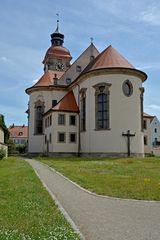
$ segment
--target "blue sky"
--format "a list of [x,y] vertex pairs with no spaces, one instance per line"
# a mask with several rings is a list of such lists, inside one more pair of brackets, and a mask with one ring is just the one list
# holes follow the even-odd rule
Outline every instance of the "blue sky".
[[0,97],[0,111],[5,117],[5,121],[8,126],[13,123],[18,125],[27,124],[27,116],[25,112],[27,108],[28,98],[25,92],[26,88],[32,86],[34,81],[38,79],[43,73],[43,68],[42,61],[46,51],[50,46],[50,34],[56,29],[56,13],[60,13],[60,30],[65,36],[65,41],[64,46],[69,49],[74,59],[78,57],[90,44],[90,38],[93,37],[95,46],[101,51],[110,44],[115,48],[130,62],[137,68],[147,73],[148,79],[144,84],[145,89],[144,106],[145,111],[150,114],[155,115],[160,119],[160,1],[140,0],[83,0],[79,1],[73,0],[63,0],[59,1],[51,0],[1,0],[0,3]]

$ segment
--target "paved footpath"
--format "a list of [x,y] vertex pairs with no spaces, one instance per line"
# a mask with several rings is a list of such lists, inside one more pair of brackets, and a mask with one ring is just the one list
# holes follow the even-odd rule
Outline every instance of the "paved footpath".
[[80,188],[59,174],[55,171],[37,161],[28,159],[27,160],[38,174],[40,178],[54,195],[65,210],[69,215],[73,221],[85,238],[87,240],[160,240],[160,202],[153,202],[130,200],[126,200],[97,196],[89,193]]

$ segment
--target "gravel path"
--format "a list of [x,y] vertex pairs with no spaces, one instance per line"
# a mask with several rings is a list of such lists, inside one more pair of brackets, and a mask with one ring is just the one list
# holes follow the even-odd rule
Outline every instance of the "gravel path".
[[103,197],[94,195],[87,192],[77,186],[65,178],[55,171],[37,161],[28,159],[26,161],[30,163],[30,164],[38,174],[40,178],[45,184],[51,193],[55,196],[58,201],[68,214],[85,238],[87,240],[156,240],[160,239],[160,202],[149,201],[124,200],[120,199]]

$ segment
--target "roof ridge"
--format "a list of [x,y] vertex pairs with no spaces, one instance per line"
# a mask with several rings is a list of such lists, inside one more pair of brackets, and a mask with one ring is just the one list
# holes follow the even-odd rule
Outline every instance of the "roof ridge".
[[124,57],[114,48],[113,49],[112,45],[110,45],[106,48],[84,69],[83,73],[91,71],[97,69],[108,68],[112,68],[116,67],[121,68],[126,68],[135,69],[135,67]]

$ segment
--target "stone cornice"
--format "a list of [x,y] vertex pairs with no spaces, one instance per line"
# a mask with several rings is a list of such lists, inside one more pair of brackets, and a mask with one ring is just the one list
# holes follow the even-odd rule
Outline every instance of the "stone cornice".
[[59,91],[67,91],[67,86],[62,85],[60,86],[61,85],[58,85],[54,86],[39,86],[27,88],[25,91],[28,95],[29,94],[33,92],[40,91],[50,91],[54,90]]
[[142,71],[136,69],[128,68],[123,68],[113,67],[111,68],[107,68],[97,69],[84,73],[83,72],[69,85],[61,85],[39,86],[27,88],[25,91],[28,95],[29,94],[35,91],[42,91],[40,90],[46,91],[50,91],[54,90],[59,91],[67,91],[72,89],[78,83],[79,83],[84,80],[93,76],[99,76],[107,74],[121,74],[135,76],[141,79],[143,83],[147,78],[147,74]]
[[93,76],[100,76],[106,74],[124,74],[139,77],[142,81],[143,83],[147,78],[147,74],[139,70],[130,68],[120,68],[117,67],[113,68],[105,68],[92,70],[92,71],[80,74],[68,87],[68,89],[72,89],[76,84],[84,80]]

